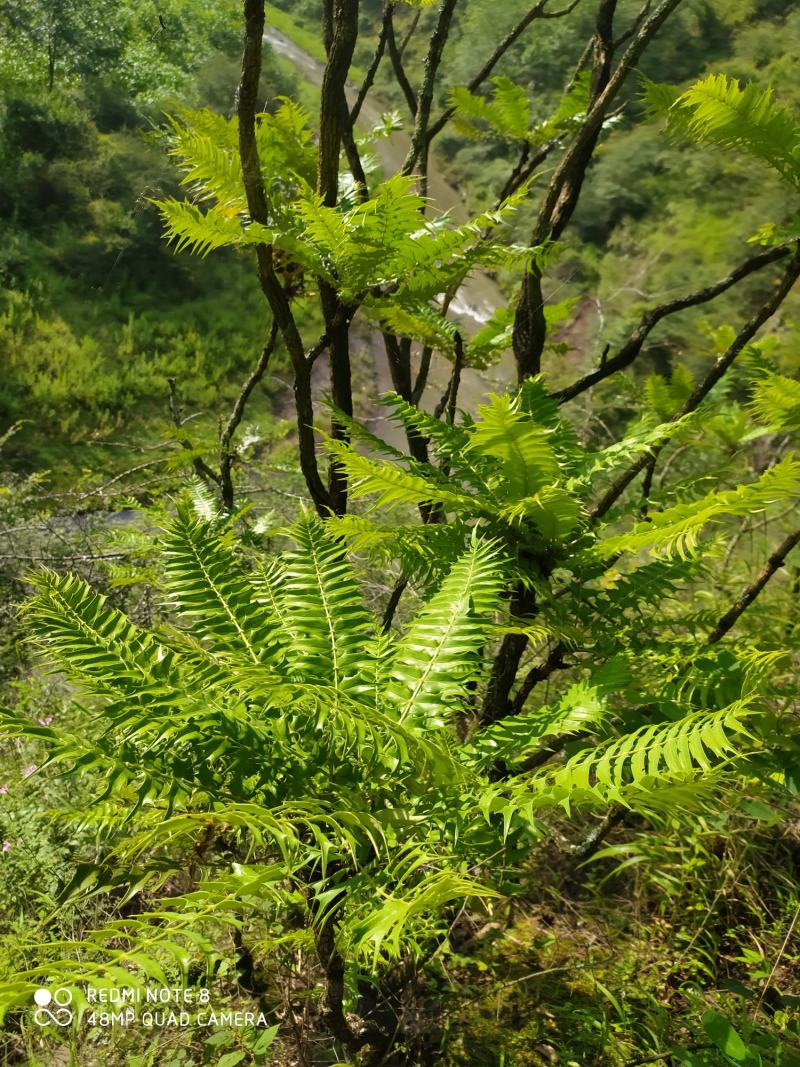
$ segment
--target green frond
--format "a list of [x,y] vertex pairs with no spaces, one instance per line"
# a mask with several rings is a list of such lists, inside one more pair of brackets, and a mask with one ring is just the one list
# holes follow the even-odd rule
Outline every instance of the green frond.
[[376,496],[375,506],[393,508],[403,504],[422,505],[440,504],[451,509],[467,508],[470,513],[481,510],[482,504],[480,500],[446,487],[448,483],[431,467],[431,479],[407,471],[396,465],[373,460],[354,451],[338,441],[328,440],[325,445],[329,453],[334,456],[347,473],[350,480],[350,495],[354,500],[369,496]]
[[524,761],[531,753],[540,749],[546,738],[570,734],[597,733],[607,722],[611,715],[606,699],[610,691],[623,685],[626,675],[616,676],[610,686],[599,671],[595,677],[575,684],[568,689],[559,703],[525,711],[480,730],[472,740],[472,748],[481,763],[490,766],[499,761],[512,765]]
[[205,256],[212,250],[241,243],[243,235],[242,221],[237,212],[211,205],[205,212],[195,204],[170,198],[158,201],[154,201],[161,215],[166,239],[174,244],[176,251],[188,250],[193,253]]
[[754,384],[750,406],[755,418],[764,425],[772,429],[788,431],[800,431],[800,382],[782,375],[769,373]]
[[723,516],[759,514],[774,503],[797,497],[800,492],[800,460],[793,456],[789,456],[765,471],[757,481],[729,490],[716,490],[694,502],[682,502],[651,515],[649,521],[638,523],[631,531],[606,538],[599,544],[599,551],[606,558],[622,553],[632,553],[647,549],[652,554],[687,556],[693,552],[705,527]]
[[364,678],[370,675],[369,657],[365,645],[375,633],[375,627],[364,605],[361,593],[342,545],[317,517],[307,514],[289,531],[297,547],[284,556],[282,593],[292,651],[292,669],[295,674],[310,681],[328,682],[344,692],[357,691],[365,685]]
[[513,523],[524,520],[535,525],[544,540],[552,542],[563,541],[578,528],[585,516],[585,512],[581,501],[566,490],[556,486],[547,486],[531,496],[523,497],[501,508],[501,514],[508,522]]
[[426,584],[440,576],[462,554],[469,537],[469,528],[464,521],[407,524],[381,524],[366,517],[350,513],[340,517],[332,517],[326,521],[334,534],[343,538],[352,552],[367,552],[372,561],[398,564],[400,573],[408,579],[418,580]]
[[247,661],[259,663],[273,658],[283,643],[283,637],[277,619],[269,614],[267,602],[257,596],[257,590],[243,572],[218,523],[201,518],[196,512],[180,509],[163,542],[168,595],[192,633],[202,623],[202,637],[210,642],[212,648],[243,657]]
[[246,205],[239,154],[236,120],[225,118],[208,110],[188,111],[180,112],[181,122],[170,118],[171,132],[170,154],[177,159],[184,174],[182,184],[190,186],[194,200],[214,200],[222,209],[232,209],[236,212],[246,212]]
[[438,591],[416,617],[398,644],[391,662],[392,680],[387,690],[401,720],[411,717],[419,721],[444,722],[451,718],[453,709],[468,696],[468,685],[476,680],[480,669],[480,650],[487,640],[494,612],[499,609],[502,582],[500,556],[495,544],[475,540],[461,559],[453,565]]
[[737,703],[721,710],[691,714],[673,723],[648,725],[622,737],[574,756],[558,769],[535,777],[530,784],[549,803],[556,802],[568,809],[575,802],[619,803],[634,807],[647,803],[648,796],[656,797],[664,786],[683,785],[714,771],[720,762],[742,754],[741,736],[746,733],[744,721],[749,712],[746,706]]
[[465,357],[466,365],[480,369],[487,368],[497,361],[504,352],[510,350],[512,343],[514,316],[514,309],[510,306],[496,308],[485,324],[466,342]]
[[473,93],[464,87],[455,87],[451,92],[451,103],[456,109],[454,123],[459,132],[471,139],[482,139],[492,135],[509,142],[524,142],[528,137],[532,119],[527,90],[503,75],[493,79],[491,96],[487,98]]
[[[348,923],[347,940],[358,956],[368,958],[374,970],[382,960],[396,960],[411,947],[407,943],[413,936],[413,923],[421,917],[438,914],[451,902],[500,896],[478,882],[450,870],[428,870],[423,877],[413,882],[404,894],[388,892],[378,893],[377,903],[370,903]],[[426,866],[430,867],[431,862],[428,858]]]
[[130,692],[135,686],[164,684],[174,673],[174,656],[171,649],[157,640],[155,636],[140,629],[121,612],[108,606],[107,598],[94,592],[84,580],[75,576],[61,576],[52,571],[42,569],[29,578],[39,592],[26,607],[30,628],[40,646],[80,681],[90,680],[102,689],[111,688]]
[[439,309],[433,305],[420,303],[409,305],[403,305],[393,301],[371,302],[364,310],[396,335],[410,338],[441,353],[452,361],[455,353],[455,335],[457,331],[457,324],[443,315]]
[[559,474],[558,460],[548,439],[548,429],[538,425],[522,411],[519,397],[501,396],[492,394],[488,403],[478,406],[478,417],[474,426],[468,450],[482,456],[491,456],[501,462],[502,482],[498,488],[505,496],[516,500],[532,496],[557,479]]
[[683,135],[700,144],[710,144],[730,149],[743,149],[775,169],[786,180],[800,190],[800,129],[793,115],[776,104],[771,89],[761,90],[753,82],[741,87],[738,80],[722,75],[711,75],[699,81],[675,100],[667,111],[668,127],[671,132]]

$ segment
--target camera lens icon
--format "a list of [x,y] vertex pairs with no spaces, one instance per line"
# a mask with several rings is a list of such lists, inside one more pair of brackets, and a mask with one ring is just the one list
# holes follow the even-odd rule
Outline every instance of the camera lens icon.
[[[41,987],[35,991],[33,999],[37,1006],[34,1016],[36,1024],[43,1027],[53,1024],[62,1027],[66,1027],[72,1022],[73,1014],[69,1007],[72,1001],[72,993],[70,989],[64,987],[60,987],[52,991],[45,987]],[[52,1010],[50,1004],[55,1006]]]

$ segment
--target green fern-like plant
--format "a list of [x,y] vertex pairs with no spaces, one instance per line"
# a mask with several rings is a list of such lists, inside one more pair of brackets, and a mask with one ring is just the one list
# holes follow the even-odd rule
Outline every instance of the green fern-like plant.
[[[35,738],[49,750],[44,768],[94,776],[100,796],[79,818],[94,826],[103,847],[100,865],[78,866],[65,900],[113,889],[119,899],[143,901],[130,916],[118,915],[80,940],[43,944],[0,990],[4,1010],[26,1002],[45,977],[74,988],[78,1004],[83,984],[159,981],[215,956],[221,928],[230,924],[268,956],[286,947],[318,959],[332,1026],[341,1028],[347,1004],[324,977],[334,952],[353,979],[372,971],[378,980],[392,960],[420,957],[444,935],[454,909],[508,892],[516,857],[543,833],[548,809],[621,803],[647,810],[678,803],[718,775],[720,763],[741,755],[745,704],[693,709],[679,722],[650,724],[617,736],[618,702],[631,676],[621,660],[574,685],[557,706],[544,706],[459,739],[484,680],[485,646],[495,638],[509,562],[499,541],[472,531],[464,548],[402,632],[385,633],[366,605],[336,526],[305,514],[289,532],[292,544],[266,566],[251,560],[205,501],[181,509],[161,538],[163,595],[172,623],[161,631],[144,631],[78,578],[41,571],[26,612],[32,635],[49,663],[64,673],[94,715],[78,735],[6,711],[1,718],[5,734]],[[554,475],[554,456],[566,437],[557,427],[532,429],[518,407],[493,405],[469,448],[461,449],[464,476],[491,481],[492,464],[524,463],[531,470],[516,491],[536,495]],[[517,762],[563,732],[591,734],[601,741],[550,769],[497,779],[496,766]],[[446,448],[459,431],[442,427]]]

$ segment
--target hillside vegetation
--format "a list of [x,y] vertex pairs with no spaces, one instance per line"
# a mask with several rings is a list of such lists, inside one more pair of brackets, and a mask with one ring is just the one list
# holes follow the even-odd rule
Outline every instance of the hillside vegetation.
[[779,0],[331,0],[0,3],[0,1061],[30,1067],[231,1067],[273,1063],[278,1067],[800,1067],[800,640],[800,93],[795,72],[800,13]]

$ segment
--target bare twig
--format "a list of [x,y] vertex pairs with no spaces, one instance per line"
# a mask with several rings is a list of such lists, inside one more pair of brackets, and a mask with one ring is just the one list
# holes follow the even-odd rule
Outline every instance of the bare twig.
[[[197,476],[207,483],[219,486],[221,485],[221,477],[199,456],[193,453],[191,462]],[[181,429],[183,425],[180,413],[176,381],[174,377],[168,378],[170,411],[173,423],[177,429]],[[184,437],[179,439],[180,445],[189,452],[194,453],[194,447],[188,438]]]
[[227,423],[220,437],[220,466],[219,481],[223,503],[227,510],[232,510],[234,501],[234,492],[232,476],[232,467],[235,454],[231,446],[233,437],[241,422],[247,402],[266,371],[276,343],[278,332],[277,322],[273,320],[268,338],[256,365],[237,397]]
[[386,48],[392,5],[388,3],[384,9],[382,25],[374,55],[358,93],[356,100],[350,112],[349,118],[351,126],[355,126],[365,99],[374,82],[375,77]]
[[[738,356],[763,326],[780,307],[800,275],[800,245],[798,245],[786,270],[779,280],[770,296],[751,317],[728,348],[715,362],[703,381],[698,385],[682,407],[668,422],[677,422],[698,408],[714,387],[730,368]],[[616,479],[595,505],[589,509],[589,515],[593,522],[602,517],[616,502],[628,486],[660,452],[662,446],[656,446],[639,457],[620,477]]]
[[410,147],[402,168],[402,173],[410,174],[416,170],[419,180],[421,195],[425,196],[427,192],[427,169],[429,141],[429,125],[436,78],[449,34],[453,13],[458,0],[442,0],[436,25],[433,32],[425,62],[423,81],[418,97],[415,124]]
[[635,361],[652,329],[664,318],[689,308],[710,302],[743,279],[790,254],[792,250],[789,246],[780,246],[750,257],[719,281],[685,296],[664,303],[643,313],[639,325],[616,355],[603,361],[597,369],[583,376],[571,385],[550,394],[561,403],[569,401],[618,371],[629,366]]
[[406,100],[411,116],[415,118],[417,111],[417,99],[416,94],[409,81],[402,62],[402,51],[398,48],[394,31],[393,16],[395,4],[393,0],[385,0],[384,13],[384,23],[386,27],[386,37],[387,47],[396,79]]
[[714,644],[723,638],[733,627],[741,616],[758,597],[772,577],[784,566],[787,556],[800,542],[800,528],[787,536],[770,556],[757,576],[737,599],[731,607],[721,618],[707,639],[707,644]]

